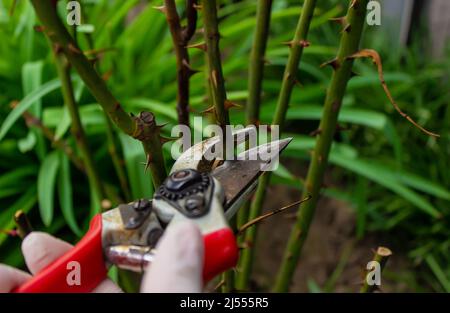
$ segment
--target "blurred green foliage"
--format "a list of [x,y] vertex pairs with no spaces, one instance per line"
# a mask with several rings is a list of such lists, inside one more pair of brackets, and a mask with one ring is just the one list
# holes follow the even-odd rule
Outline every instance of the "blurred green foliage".
[[[338,133],[330,158],[330,170],[339,187],[327,188],[323,194],[345,200],[354,209],[357,217],[355,236],[360,239],[369,233],[378,233],[409,257],[412,265],[422,269],[413,274],[412,291],[430,290],[450,292],[450,143],[449,83],[450,53],[440,61],[432,60],[422,47],[427,46],[426,37],[415,37],[408,49],[392,49],[384,34],[375,27],[367,28],[363,47],[376,49],[382,55],[386,81],[401,108],[427,128],[442,135],[438,140],[426,136],[397,114],[383,92],[374,66],[369,61],[356,61],[354,70],[360,75],[350,80],[339,122],[349,129]],[[38,24],[29,1],[19,1],[13,15],[8,15],[12,0],[0,0],[0,171],[0,229],[6,231],[14,228],[12,216],[17,209],[27,211],[35,228],[52,233],[73,242],[86,230],[91,216],[99,210],[83,174],[70,164],[66,156],[52,146],[37,128],[28,128],[21,116],[20,109],[31,112],[76,150],[73,138],[69,132],[70,118],[64,106],[52,57],[44,35],[33,28]],[[82,0],[84,25],[78,28],[78,39],[83,50],[113,48],[101,54],[99,66],[101,72],[109,74],[108,85],[129,112],[152,111],[160,124],[167,123],[166,132],[175,124],[176,72],[170,34],[163,14],[153,8],[161,1],[138,1]],[[287,118],[286,131],[296,138],[285,153],[285,157],[294,158],[306,166],[315,139],[307,135],[317,127],[331,70],[318,67],[336,54],[339,26],[327,21],[343,14],[348,1],[320,1],[309,37],[312,45],[305,50],[299,76],[302,86],[294,90]],[[256,7],[253,0],[236,1],[224,0],[219,13],[224,72],[229,100],[244,104],[247,94],[247,69]],[[298,1],[278,0],[274,2],[263,89],[262,123],[268,123],[272,118],[288,51],[281,43],[291,39],[301,8]],[[99,172],[110,188],[118,190],[119,186],[106,145],[105,121],[99,106],[84,87],[77,75],[73,72],[74,83],[82,118]],[[148,173],[144,173],[145,156],[138,142],[116,131],[133,198],[152,196],[153,187]],[[19,239],[0,233],[0,262],[23,266]],[[191,118],[207,108],[204,75],[202,71],[191,78]],[[280,167],[273,182],[301,187],[301,182],[284,167]],[[204,57],[200,50],[190,49],[192,68],[204,69]],[[232,124],[244,123],[244,111],[234,110],[231,115]],[[10,102],[20,101],[19,109],[11,110]],[[190,43],[202,42],[201,34],[197,34]],[[312,290],[320,290],[315,281],[310,281]],[[62,14],[65,8],[64,0],[58,2]],[[170,153],[166,153],[168,167],[171,162]],[[170,144],[164,147],[169,152]]]

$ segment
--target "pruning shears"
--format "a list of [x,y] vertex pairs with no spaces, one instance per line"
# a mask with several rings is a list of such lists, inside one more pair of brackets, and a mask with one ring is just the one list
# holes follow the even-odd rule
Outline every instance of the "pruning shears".
[[[235,266],[238,258],[238,248],[235,236],[227,221],[232,217],[243,203],[252,193],[257,183],[257,179],[278,157],[280,153],[292,139],[277,140],[251,148],[237,155],[231,160],[208,160],[204,156],[220,143],[222,139],[216,136],[196,144],[183,153],[176,161],[167,178],[155,193],[153,199],[140,199],[127,204],[122,204],[115,208],[97,215],[92,219],[88,232],[73,248],[15,291],[20,292],[90,292],[107,277],[108,268],[113,265],[123,269],[141,272],[151,263],[157,253],[156,245],[168,225],[188,219],[194,222],[199,228],[203,236],[204,246],[204,259],[203,278],[206,282],[222,272]],[[67,276],[74,261],[80,266],[80,284],[68,284]],[[232,133],[234,144],[244,144],[248,134],[255,129],[248,127]],[[272,155],[261,159],[260,155]]]

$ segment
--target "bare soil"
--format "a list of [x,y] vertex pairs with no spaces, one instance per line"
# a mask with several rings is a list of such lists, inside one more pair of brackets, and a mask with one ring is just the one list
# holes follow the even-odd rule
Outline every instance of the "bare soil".
[[[386,245],[392,249],[388,240],[372,234],[359,241],[355,241],[355,213],[347,203],[333,199],[323,197],[320,201],[306,242],[295,273],[291,288],[291,292],[311,292],[307,282],[312,280],[323,290],[334,292],[358,292],[366,264],[371,260],[374,250],[380,245]],[[259,225],[258,239],[255,247],[256,253],[251,285],[252,291],[270,291],[284,251],[291,227],[295,220],[295,207],[290,213],[283,213],[270,218]],[[299,199],[301,195],[299,190],[280,185],[274,185],[269,188],[267,193],[264,211],[270,211],[282,207]],[[393,249],[394,253],[387,264],[385,272],[400,273],[409,270],[406,258]],[[385,274],[382,278],[381,292],[409,292],[407,284],[387,279]],[[340,262],[342,270],[337,276],[334,283],[325,288],[326,284]],[[289,168],[301,176],[302,169],[293,169],[288,163]],[[326,181],[331,179],[327,176]]]

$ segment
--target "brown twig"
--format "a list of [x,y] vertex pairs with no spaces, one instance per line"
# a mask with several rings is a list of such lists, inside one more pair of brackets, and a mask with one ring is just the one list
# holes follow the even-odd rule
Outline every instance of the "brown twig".
[[384,78],[382,63],[381,58],[377,51],[370,49],[364,49],[355,53],[347,58],[353,59],[360,58],[371,58],[374,63],[377,67],[379,78],[383,88],[389,100],[395,109],[401,116],[407,120],[417,128],[426,134],[433,137],[440,137],[440,135],[427,130],[415,121],[408,115],[402,111],[392,96],[390,91],[387,86],[386,82]]
[[33,231],[33,229],[29,220],[26,214],[26,213],[21,210],[18,210],[14,215],[14,220],[16,224],[17,229],[17,233],[21,239],[24,239],[27,235]]
[[187,24],[185,28],[183,30],[183,35],[185,39],[187,42],[192,38],[195,33],[197,25],[197,0],[187,0],[186,3],[186,12]]
[[207,79],[210,107],[214,107],[214,113],[216,122],[223,130],[229,123],[229,113],[225,105],[227,99],[223,74],[221,56],[219,45],[220,36],[218,28],[219,21],[217,15],[217,0],[202,0],[202,12],[204,24],[204,35],[206,46]]
[[237,236],[241,235],[249,228],[253,226],[274,215],[281,213],[286,210],[293,207],[298,205],[311,199],[311,196],[307,196],[307,197],[301,200],[292,203],[288,205],[278,209],[271,211],[260,216],[246,223],[240,227],[237,233]]
[[225,283],[225,279],[221,279],[217,285],[213,288],[213,291],[218,291]]
[[177,98],[177,107],[178,121],[180,124],[189,125],[189,99],[190,77],[197,71],[193,71],[189,63],[189,54],[187,48],[189,42],[195,32],[197,20],[197,11],[194,7],[197,1],[195,0],[188,0],[186,6],[187,26],[182,28],[179,16],[177,12],[176,5],[174,0],[165,0],[165,5],[162,10],[165,14],[170,30],[176,56],[178,89]]
[[9,16],[12,16],[14,13],[14,11],[17,5],[17,0],[13,0],[13,1],[10,8],[9,12]]
[[[26,110],[22,115],[28,127],[35,127],[41,130],[43,134],[52,144],[54,146],[58,148],[64,152],[71,161],[80,171],[85,172],[85,167],[84,169],[83,161],[75,154],[73,150],[70,146],[65,140],[60,139],[56,139],[54,133],[42,123],[42,121]],[[11,108],[17,107],[18,101],[14,101],[10,104]]]

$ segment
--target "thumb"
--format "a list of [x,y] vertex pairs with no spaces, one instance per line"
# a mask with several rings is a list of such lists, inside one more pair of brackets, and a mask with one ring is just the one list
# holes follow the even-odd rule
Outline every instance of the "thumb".
[[203,265],[203,240],[199,229],[193,222],[183,222],[167,228],[166,232],[157,246],[157,251],[155,259],[149,266],[144,276],[141,288],[141,292],[159,292],[186,293],[201,292],[203,287],[202,271]]

